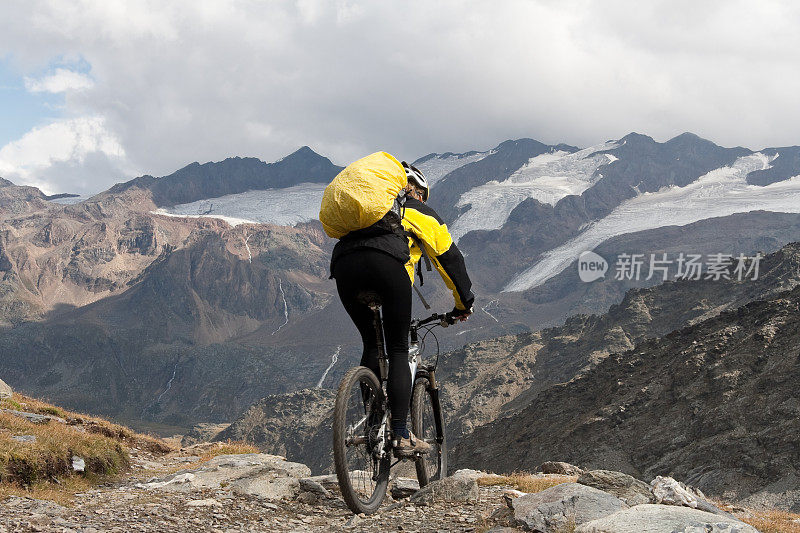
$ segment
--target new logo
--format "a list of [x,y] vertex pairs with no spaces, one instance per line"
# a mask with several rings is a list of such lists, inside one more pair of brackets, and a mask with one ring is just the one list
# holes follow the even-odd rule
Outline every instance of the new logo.
[[578,273],[581,280],[588,283],[604,277],[608,269],[608,263],[603,257],[591,251],[585,251],[580,254],[578,261]]

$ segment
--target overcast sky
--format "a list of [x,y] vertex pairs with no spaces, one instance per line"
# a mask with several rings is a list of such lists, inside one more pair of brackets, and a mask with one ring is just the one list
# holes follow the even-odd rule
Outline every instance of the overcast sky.
[[165,175],[193,161],[207,162],[238,154],[273,161],[305,144],[341,165],[380,148],[410,160],[431,152],[486,150],[509,138],[531,137],[546,142],[587,146],[637,130],[661,141],[688,130],[726,146],[742,145],[753,149],[800,144],[800,1],[567,1],[561,0],[405,1],[223,1],[3,0],[0,4],[0,176],[50,192],[95,192],[139,174]]

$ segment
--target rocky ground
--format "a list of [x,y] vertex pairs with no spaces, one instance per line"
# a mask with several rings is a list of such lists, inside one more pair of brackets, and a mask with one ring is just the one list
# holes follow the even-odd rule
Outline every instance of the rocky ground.
[[373,515],[354,515],[339,496],[334,476],[309,477],[309,467],[267,454],[220,455],[204,461],[218,444],[200,444],[161,456],[132,448],[132,472],[115,481],[75,495],[72,502],[64,506],[49,501],[17,496],[7,497],[0,506],[0,532],[15,531],[95,532],[100,531],[327,531],[369,532],[376,531],[460,531],[464,532],[539,531],[547,533],[576,532],[633,532],[646,530],[658,533],[701,531],[749,533],[759,531],[707,501],[701,494],[670,479],[651,486],[618,472],[597,471],[585,472],[564,463],[551,463],[547,472],[525,477],[509,477],[466,470],[417,491],[412,480],[396,479],[379,512]]
[[[458,531],[485,531],[498,520],[492,518],[493,513],[507,508],[503,500],[504,487],[481,487],[472,502],[462,502],[455,506],[450,502],[411,503],[407,500],[395,500],[389,494],[379,513],[370,516],[354,515],[345,505],[334,485],[320,478],[331,490],[309,483],[310,490],[297,487],[287,489],[283,498],[264,498],[270,488],[249,486],[250,494],[231,483],[223,481],[215,486],[203,487],[177,482],[157,488],[159,483],[199,468],[198,456],[186,455],[195,451],[191,450],[159,458],[140,450],[133,450],[133,473],[122,480],[76,495],[71,506],[62,506],[48,501],[12,496],[0,504],[0,531],[202,531],[214,532],[237,531]],[[239,466],[227,474],[240,476],[246,468]],[[228,457],[249,457],[242,455],[211,459],[219,465]],[[259,479],[257,475],[246,479]]]

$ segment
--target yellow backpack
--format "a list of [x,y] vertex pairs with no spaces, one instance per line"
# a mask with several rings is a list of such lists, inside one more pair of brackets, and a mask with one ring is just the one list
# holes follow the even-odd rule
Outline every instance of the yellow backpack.
[[351,232],[371,226],[380,220],[395,206],[395,202],[407,183],[405,170],[397,159],[385,152],[376,152],[352,163],[342,170],[325,189],[320,208],[319,218],[327,235],[333,238],[341,238]]

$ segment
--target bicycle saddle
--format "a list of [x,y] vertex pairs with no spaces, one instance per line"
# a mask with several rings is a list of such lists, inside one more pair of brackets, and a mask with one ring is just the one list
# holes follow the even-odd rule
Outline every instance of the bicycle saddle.
[[376,293],[371,291],[365,291],[357,294],[357,300],[371,308],[381,307],[382,303],[380,296]]

